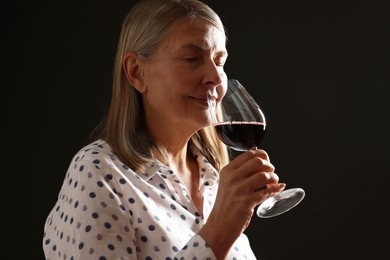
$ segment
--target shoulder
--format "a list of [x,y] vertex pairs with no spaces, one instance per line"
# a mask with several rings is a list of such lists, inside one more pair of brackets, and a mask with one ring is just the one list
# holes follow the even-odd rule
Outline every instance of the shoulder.
[[111,148],[108,143],[102,140],[98,140],[85,146],[78,151],[73,158],[73,161],[88,160],[95,159],[93,158],[105,157],[109,156],[109,157],[113,156],[113,154]]
[[85,146],[78,151],[73,157],[71,162],[69,166],[69,172],[82,172],[88,169],[89,172],[107,171],[107,169],[118,168],[118,167],[127,169],[126,167],[118,158],[113,152],[109,144],[102,140],[98,140]]
[[102,140],[98,140],[94,142],[87,145],[82,148],[76,153],[72,159],[72,163],[78,163],[82,162],[87,163],[91,163],[97,165],[111,164],[111,163],[115,161],[119,161],[119,160],[112,151],[112,150],[109,144]]

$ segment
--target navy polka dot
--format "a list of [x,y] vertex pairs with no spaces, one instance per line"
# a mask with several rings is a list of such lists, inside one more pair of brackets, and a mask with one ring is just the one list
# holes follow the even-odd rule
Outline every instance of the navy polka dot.
[[[89,259],[125,259],[134,258],[137,253],[139,259],[169,259],[173,260],[190,259],[194,260],[205,259],[215,260],[215,256],[205,241],[197,234],[205,222],[203,216],[207,217],[210,213],[217,193],[218,183],[218,173],[193,146],[191,150],[198,163],[201,175],[199,179],[200,192],[204,201],[202,216],[193,202],[186,186],[182,183],[180,175],[162,164],[156,160],[146,165],[145,170],[141,173],[134,172],[117,158],[106,143],[100,140],[80,150],[74,157],[65,175],[64,181],[57,201],[46,220],[42,246],[45,254],[45,259],[60,259],[64,260]],[[237,240],[228,255],[227,259],[256,259],[252,251],[245,235],[241,235]]]

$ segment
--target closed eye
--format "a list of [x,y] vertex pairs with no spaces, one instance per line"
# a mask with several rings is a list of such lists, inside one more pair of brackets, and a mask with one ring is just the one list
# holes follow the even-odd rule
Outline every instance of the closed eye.
[[197,57],[188,57],[190,58],[185,58],[185,60],[187,60],[189,62],[194,62],[199,60],[199,58]]

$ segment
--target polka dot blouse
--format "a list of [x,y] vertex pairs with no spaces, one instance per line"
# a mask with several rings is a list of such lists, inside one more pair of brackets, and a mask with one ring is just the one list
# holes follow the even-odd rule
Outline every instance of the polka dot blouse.
[[[203,199],[203,219],[199,214],[186,188],[176,173],[157,161],[148,166],[145,172],[137,173],[131,170],[112,153],[108,144],[103,141],[99,140],[81,149],[72,159],[56,203],[48,216],[44,227],[43,248],[46,259],[80,260],[147,259],[187,259],[192,260],[199,259],[217,259],[202,237],[197,234],[207,219],[213,206],[218,186],[218,173],[196,149],[191,150],[198,161],[200,172],[200,189]],[[252,251],[246,235],[242,234],[237,240],[231,249],[227,259],[256,259]]]

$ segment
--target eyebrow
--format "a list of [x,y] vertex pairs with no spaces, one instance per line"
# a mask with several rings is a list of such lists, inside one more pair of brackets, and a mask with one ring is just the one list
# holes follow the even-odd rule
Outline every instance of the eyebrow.
[[[207,51],[211,49],[209,48],[208,47],[193,43],[190,44],[186,45],[179,48],[179,50],[182,49],[197,49],[203,51]],[[217,51],[218,56],[219,55],[228,56],[228,52],[225,50],[219,50],[221,51]]]

